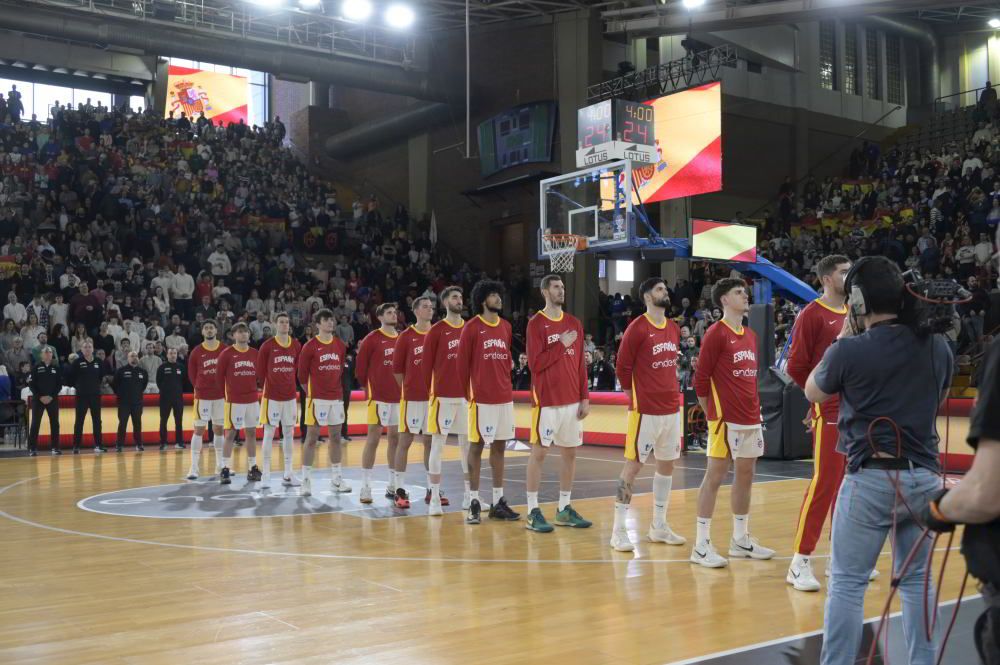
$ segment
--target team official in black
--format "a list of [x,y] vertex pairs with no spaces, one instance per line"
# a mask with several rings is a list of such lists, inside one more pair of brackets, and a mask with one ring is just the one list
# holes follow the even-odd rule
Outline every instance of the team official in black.
[[62,455],[59,446],[59,419],[58,396],[63,386],[63,379],[61,371],[54,361],[54,352],[51,346],[45,346],[40,353],[41,362],[32,369],[27,382],[32,392],[31,407],[31,421],[28,444],[30,456],[37,456],[37,439],[43,412],[48,414],[51,433],[51,449],[53,455]]
[[184,449],[182,424],[183,410],[183,393],[185,368],[183,363],[177,362],[177,348],[167,349],[166,360],[157,370],[155,380],[159,393],[160,431],[160,451],[166,450],[168,444],[167,429],[168,420],[173,414],[175,429],[175,445],[177,449]]
[[143,407],[143,396],[148,383],[148,375],[145,369],[139,366],[137,353],[133,351],[127,355],[127,364],[119,368],[114,375],[113,386],[118,402],[118,426],[116,448],[116,452],[122,452],[129,418],[131,418],[133,427],[133,440],[138,451],[144,450],[141,440],[142,427],[141,423]]
[[73,454],[79,454],[82,442],[84,422],[88,411],[91,415],[96,452],[106,452],[102,439],[101,398],[101,382],[106,373],[102,362],[95,357],[93,343],[88,339],[81,345],[81,353],[69,367],[65,383],[75,389],[76,397],[73,449]]

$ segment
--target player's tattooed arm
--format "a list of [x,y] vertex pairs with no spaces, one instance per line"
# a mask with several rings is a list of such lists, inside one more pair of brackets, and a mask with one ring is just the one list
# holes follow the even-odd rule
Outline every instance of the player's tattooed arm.
[[630,504],[633,492],[632,489],[632,483],[620,478],[618,481],[616,495],[616,499],[619,503]]

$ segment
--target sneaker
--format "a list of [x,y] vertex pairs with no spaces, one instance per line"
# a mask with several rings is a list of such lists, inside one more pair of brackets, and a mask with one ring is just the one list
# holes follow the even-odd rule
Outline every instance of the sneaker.
[[554,520],[554,524],[558,526],[567,526],[575,528],[587,528],[592,526],[592,522],[585,519],[576,512],[571,505],[567,505],[565,509],[558,511]]
[[74,447],[73,450],[73,454],[75,455],[79,455],[81,451],[79,447]]
[[303,478],[301,481],[301,496],[308,497],[312,495],[311,486],[311,478]]
[[471,500],[471,492],[467,491],[463,491],[462,508],[464,510],[468,510],[470,506]]
[[667,523],[659,527],[651,525],[647,534],[648,540],[652,542],[678,546],[683,545],[687,542],[685,537],[675,533]]
[[97,445],[99,446],[95,446],[94,451],[96,453],[104,453],[108,451],[108,449],[101,445]]
[[626,529],[620,528],[613,531],[610,541],[610,546],[615,550],[621,552],[632,552],[635,548],[629,537]]
[[[440,502],[442,506],[446,506],[450,505],[449,499],[444,495],[442,491],[439,491]],[[431,497],[432,493],[431,489],[426,489],[424,500],[425,504],[431,504]]]
[[224,485],[228,485],[232,482],[230,469],[227,467],[223,467],[219,473],[220,483]]
[[254,465],[247,473],[247,480],[251,482],[256,482],[262,480],[262,473],[258,466]]
[[439,516],[443,515],[442,502],[443,497],[438,496],[440,497],[436,500],[431,500],[429,504],[428,511],[428,516]]
[[786,575],[786,583],[791,584],[797,591],[813,592],[818,591],[821,586],[813,573],[810,561],[807,557],[796,563],[794,563],[790,566]]
[[124,447],[122,446],[116,446],[115,451],[117,453],[123,453],[124,451]]
[[526,522],[526,529],[541,533],[548,533],[553,531],[554,527],[548,523],[540,509],[541,508],[534,508],[529,513]]
[[31,457],[36,457],[37,455],[37,451],[33,449],[28,451],[28,456]]
[[386,490],[385,497],[386,498],[391,500],[395,500],[396,494],[396,488],[389,485]]
[[351,485],[345,480],[341,478],[338,483],[337,479],[331,479],[331,492],[339,494],[350,493],[352,489]]
[[142,452],[145,450],[143,444],[142,445],[141,443],[136,445],[136,451],[138,452]]
[[479,500],[471,500],[466,519],[466,523],[472,525],[477,525],[481,523],[481,506]]
[[693,549],[690,558],[691,562],[707,568],[721,568],[728,565],[728,560],[718,554],[711,542],[707,542],[697,545]]
[[298,477],[293,474],[283,476],[282,482],[283,486],[288,487],[297,487],[301,486],[301,482]]
[[748,558],[758,560],[769,560],[775,555],[774,550],[760,545],[757,540],[747,535],[740,541],[733,539],[730,544],[729,553],[730,557],[739,558]]
[[159,451],[162,452],[166,450],[167,448],[167,444],[163,442],[161,442],[159,446]]
[[373,503],[372,492],[370,486],[363,485],[360,491],[359,497],[360,503],[365,504],[369,504]]
[[410,509],[410,501],[407,493],[404,488],[398,488],[396,491],[396,495],[394,501],[395,507],[401,509]]
[[260,489],[266,489],[270,488],[271,484],[271,474],[269,470],[262,473]]
[[512,510],[508,505],[505,498],[501,497],[498,502],[490,507],[488,515],[491,519],[507,521],[515,521],[520,518],[520,514]]
[[54,456],[59,456],[63,454],[60,448],[52,448],[50,453]]
[[187,480],[192,481],[197,480],[198,476],[198,468],[192,467],[189,471],[188,475],[186,477]]
[[182,450],[186,449],[186,445],[183,443],[179,442],[175,444],[175,449],[178,450]]

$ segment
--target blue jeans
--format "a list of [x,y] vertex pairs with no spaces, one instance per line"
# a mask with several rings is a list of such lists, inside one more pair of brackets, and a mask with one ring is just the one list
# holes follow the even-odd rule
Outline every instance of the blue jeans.
[[[831,575],[826,603],[821,665],[854,665],[861,643],[864,618],[864,597],[869,578],[891,529],[894,507],[897,515],[896,542],[892,543],[894,575],[899,575],[903,563],[923,531],[911,517],[910,510],[919,515],[942,484],[940,476],[925,468],[898,471],[900,492],[909,506],[909,510],[895,496],[893,480],[898,472],[866,468],[845,476],[835,504],[832,532]],[[903,630],[911,665],[934,665],[939,639],[936,635],[928,641],[924,625],[924,580],[927,552],[933,540],[926,535],[899,585],[902,607]],[[936,604],[931,582],[928,602],[931,609]]]

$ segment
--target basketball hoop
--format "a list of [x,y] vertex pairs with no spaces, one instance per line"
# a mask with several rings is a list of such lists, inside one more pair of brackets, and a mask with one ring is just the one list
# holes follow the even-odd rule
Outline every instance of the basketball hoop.
[[558,273],[564,273],[573,272],[575,255],[578,251],[586,249],[588,240],[583,236],[572,234],[546,234],[542,236],[542,252],[547,255],[550,261],[551,271]]

